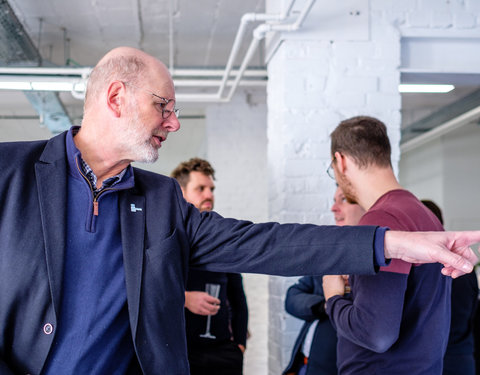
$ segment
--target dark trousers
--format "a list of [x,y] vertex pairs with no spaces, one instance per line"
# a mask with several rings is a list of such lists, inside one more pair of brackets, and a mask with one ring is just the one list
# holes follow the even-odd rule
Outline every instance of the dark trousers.
[[192,347],[189,347],[188,351],[191,375],[242,375],[243,367],[243,354],[236,343],[229,341],[224,341],[220,342],[216,342],[211,344]]

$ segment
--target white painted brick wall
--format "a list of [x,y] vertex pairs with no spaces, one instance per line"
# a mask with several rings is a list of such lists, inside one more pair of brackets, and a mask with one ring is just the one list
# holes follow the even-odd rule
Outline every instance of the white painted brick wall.
[[455,14],[453,18],[453,23],[454,27],[461,29],[469,29],[475,27],[477,23],[476,20],[476,16],[466,11],[462,11]]
[[[330,208],[335,185],[325,172],[330,162],[330,142],[329,135],[342,119],[356,115],[365,114],[378,117],[386,123],[395,140],[399,140],[400,110],[400,96],[397,89],[399,81],[398,67],[400,62],[400,38],[398,30],[391,23],[392,15],[383,11],[381,1],[371,8],[369,31],[370,39],[366,41],[317,40],[303,41],[286,39],[268,65],[269,81],[267,92],[268,116],[268,148],[270,218],[281,222],[294,221],[327,224],[333,224]],[[270,297],[269,302],[269,374],[280,374],[289,359],[290,352],[301,323],[284,312],[284,298],[286,290],[295,279],[271,277],[269,284]],[[394,154],[398,155],[398,142],[394,142]],[[399,12],[404,12],[407,8],[399,5]]]
[[[405,17],[406,23],[401,29],[403,31],[409,28],[438,29],[448,29],[453,37],[456,31],[464,29],[479,28],[480,1],[476,0],[421,0],[417,2],[413,2],[399,13],[396,14],[398,21]],[[389,0],[384,3],[392,1],[396,3],[405,3],[392,0]],[[380,2],[375,1],[376,4],[381,7]]]

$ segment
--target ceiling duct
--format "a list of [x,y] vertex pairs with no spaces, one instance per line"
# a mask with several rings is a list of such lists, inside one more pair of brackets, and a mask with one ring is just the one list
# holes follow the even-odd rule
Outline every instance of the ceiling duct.
[[459,100],[420,120],[415,122],[402,130],[402,138],[400,147],[402,154],[416,148],[434,139],[444,135],[467,124],[477,121],[480,117],[480,89],[479,89]]
[[[41,56],[38,50],[35,46],[10,6],[6,0],[0,0],[0,64],[7,66],[25,67],[26,66],[40,66],[42,62]],[[25,95],[40,117],[40,122],[49,128],[54,135],[67,129],[71,126],[71,121],[57,93],[40,91],[36,92],[24,91]]]
[[402,129],[402,134],[401,138],[403,144],[418,136],[430,131],[440,125],[452,120],[465,113],[466,113],[479,106],[480,100],[480,89],[451,104],[446,106],[426,117],[413,123]]
[[0,0],[0,63],[5,65],[26,66],[36,66],[40,65],[41,57],[37,49],[30,38],[25,31],[22,25],[16,16],[9,4],[6,0]]
[[69,129],[71,126],[71,121],[66,112],[61,101],[60,101],[56,92],[34,91],[23,92],[24,93],[38,114],[40,119],[40,123],[44,124],[48,127],[52,134],[57,134]]

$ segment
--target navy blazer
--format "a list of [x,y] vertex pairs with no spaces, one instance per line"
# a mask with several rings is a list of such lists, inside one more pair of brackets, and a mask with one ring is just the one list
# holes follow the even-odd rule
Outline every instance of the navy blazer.
[[288,289],[285,301],[285,307],[287,312],[296,317],[305,321],[298,335],[293,348],[290,361],[283,373],[286,374],[293,372],[297,372],[303,364],[303,359],[302,346],[309,329],[311,325],[315,320],[319,320],[312,339],[306,375],[333,375],[337,374],[336,358],[337,338],[337,334],[330,321],[328,315],[324,312],[321,314],[313,311],[314,306],[325,302],[322,283],[322,276],[307,276],[299,279],[297,283],[293,285]]
[[[358,227],[349,230],[344,227],[269,223],[259,224],[223,218],[214,212],[201,213],[184,200],[178,184],[171,178],[134,168],[135,187],[120,192],[118,199],[130,326],[136,355],[144,374],[156,374],[166,371],[170,374],[188,374],[184,313],[184,293],[188,266],[219,272],[245,272],[274,274],[287,276],[324,273],[359,274],[374,273],[373,250],[375,227]],[[67,166],[65,143],[65,132],[47,141],[0,143],[0,330],[0,369],[3,375],[9,369],[14,372],[36,374],[41,372],[55,336],[62,291],[63,261],[66,238]],[[145,209],[131,213],[131,204]]]

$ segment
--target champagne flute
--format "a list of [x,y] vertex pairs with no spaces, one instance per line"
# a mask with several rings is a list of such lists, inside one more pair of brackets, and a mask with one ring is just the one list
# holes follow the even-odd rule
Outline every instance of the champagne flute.
[[[211,296],[215,297],[213,298],[218,298],[220,290],[220,284],[206,283],[205,291]],[[214,339],[217,337],[210,333],[211,319],[211,315],[208,315],[207,318],[206,332],[205,333],[200,335],[200,337],[205,338]]]

